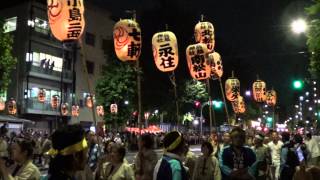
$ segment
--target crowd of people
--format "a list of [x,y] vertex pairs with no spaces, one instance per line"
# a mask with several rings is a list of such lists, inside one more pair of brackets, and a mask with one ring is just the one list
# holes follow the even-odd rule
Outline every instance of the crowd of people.
[[[51,135],[25,131],[18,134],[12,133],[8,135],[4,128],[0,128],[0,170],[1,178],[7,180],[15,179],[32,180],[44,179],[53,180],[157,180],[185,180],[189,179],[196,180],[255,180],[298,180],[302,179],[315,180],[320,174],[320,145],[318,140],[309,133],[303,135],[284,132],[279,134],[275,131],[268,133],[256,132],[253,137],[240,127],[233,128],[230,132],[218,133],[214,132],[207,138],[201,139],[201,154],[197,155],[190,150],[188,136],[177,131],[173,131],[159,137],[164,151],[160,154],[154,150],[156,137],[150,134],[143,134],[138,137],[138,151],[132,164],[126,158],[128,146],[125,138],[118,134],[104,138],[99,136],[90,130],[86,131],[79,125],[68,125],[58,129]],[[39,167],[48,167],[47,173],[40,173]]]

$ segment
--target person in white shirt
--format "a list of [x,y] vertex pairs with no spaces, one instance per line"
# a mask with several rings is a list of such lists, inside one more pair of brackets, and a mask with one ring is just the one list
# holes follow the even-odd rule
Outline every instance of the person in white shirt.
[[311,133],[307,133],[305,139],[305,143],[307,147],[308,152],[309,150],[310,155],[308,159],[308,165],[320,166],[320,146],[317,141],[313,138],[312,137]]
[[275,131],[276,132],[272,132],[272,137],[271,135],[272,141],[268,143],[268,146],[271,151],[272,166],[271,170],[272,176],[272,178],[276,180],[279,179],[280,175],[280,158],[281,148],[283,144],[279,139],[278,133]]

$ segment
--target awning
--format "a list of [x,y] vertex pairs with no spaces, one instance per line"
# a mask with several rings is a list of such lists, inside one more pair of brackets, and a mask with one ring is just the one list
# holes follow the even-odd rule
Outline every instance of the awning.
[[2,121],[3,123],[3,121],[11,123],[28,123],[33,124],[36,123],[30,120],[25,119],[16,117],[15,116],[7,115],[0,115],[0,122]]

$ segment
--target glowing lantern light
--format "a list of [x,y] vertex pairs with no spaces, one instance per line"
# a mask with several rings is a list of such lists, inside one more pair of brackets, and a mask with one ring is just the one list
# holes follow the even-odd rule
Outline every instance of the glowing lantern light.
[[86,107],[91,108],[92,108],[94,103],[93,100],[94,102],[93,98],[95,98],[91,95],[87,95],[85,100],[86,106]]
[[226,98],[230,101],[235,101],[238,97],[239,95],[240,97],[240,81],[236,78],[232,77],[232,78],[227,79],[225,83],[225,88]]
[[118,21],[115,25],[113,30],[113,34],[115,50],[117,57],[122,61],[134,61],[138,60],[141,53],[142,38],[141,37],[141,30],[139,25],[136,21],[129,19],[125,19]]
[[277,99],[276,91],[272,90],[268,91],[266,93],[266,103],[270,106],[275,106]]
[[215,52],[208,54],[208,59],[210,63],[211,67],[211,76],[215,78],[221,78],[223,74],[223,67],[221,57],[219,53]]
[[206,44],[207,48],[209,52],[213,52],[214,50],[215,43],[214,36],[214,28],[212,23],[208,22],[200,22],[196,24],[195,29],[195,39],[197,43],[202,43]]
[[153,51],[154,60],[157,67],[160,71],[165,72],[174,71],[176,68],[178,64],[178,49],[177,40],[175,34],[169,31],[155,33],[152,39]]
[[60,41],[65,41],[76,40],[80,39],[84,29],[85,25],[84,11],[84,7],[83,0],[47,0],[47,8],[48,18],[51,30],[54,36]]
[[96,111],[99,117],[100,116],[104,116],[104,109],[102,105],[96,107]]
[[0,99],[0,111],[6,110],[5,109],[5,102],[3,98],[1,96]]
[[69,111],[68,110],[68,103],[63,103],[61,106],[61,112],[63,116],[66,116],[67,115]]
[[206,79],[210,77],[211,68],[209,62],[208,62],[206,57],[208,53],[208,50],[205,44],[199,43],[198,44],[190,45],[187,47],[186,52],[187,61],[190,73],[192,77],[193,78],[197,80],[202,80]]
[[245,113],[246,109],[245,103],[243,97],[239,95],[236,99],[236,100],[232,102],[232,106],[233,110],[236,114],[240,114]]
[[42,103],[45,102],[46,94],[46,93],[45,89],[41,89],[43,88],[39,89],[38,94],[38,101]]
[[80,112],[80,109],[78,105],[74,105],[73,104],[71,113],[73,117],[78,117]]
[[116,114],[118,111],[118,109],[117,104],[111,104],[110,107],[110,111],[112,114]]
[[7,107],[8,113],[12,115],[16,115],[17,111],[17,108],[16,101],[12,98],[11,97],[7,105]]
[[253,83],[253,96],[255,101],[258,102],[262,102],[266,101],[266,83],[264,81],[258,80]]
[[57,95],[53,95],[51,98],[51,106],[53,109],[57,109],[59,102],[59,96]]

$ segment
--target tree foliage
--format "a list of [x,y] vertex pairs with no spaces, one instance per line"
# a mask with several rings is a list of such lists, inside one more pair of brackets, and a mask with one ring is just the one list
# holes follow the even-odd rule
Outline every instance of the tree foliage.
[[195,80],[191,79],[193,80],[187,80],[184,86],[184,92],[181,97],[181,102],[184,103],[192,103],[196,100],[203,102],[208,100],[209,96],[206,90],[206,86],[205,83]]
[[309,28],[307,36],[308,38],[307,43],[308,47],[308,51],[309,51],[311,55],[310,60],[310,68],[309,70],[313,77],[315,77],[319,78],[320,76],[320,1],[316,0],[312,5],[306,9],[308,14],[310,17]]
[[[124,62],[120,62],[115,56],[114,52],[109,52],[107,60],[107,65],[103,69],[103,75],[99,80],[97,84],[95,89],[97,96],[97,101],[102,104],[103,104],[105,109],[110,109],[110,104],[115,103],[118,105],[118,112],[116,115],[112,115],[109,111],[106,111],[105,116],[106,123],[121,124],[129,119],[132,114],[132,109],[133,111],[134,104],[133,104],[136,92],[136,71],[133,64],[129,64]],[[124,103],[125,101],[129,101],[129,105]]]
[[13,57],[12,52],[13,40],[12,36],[8,33],[4,33],[3,23],[4,22],[0,21],[0,68],[0,93],[6,91],[11,81],[10,75],[12,70],[14,69],[17,61],[15,57]]

